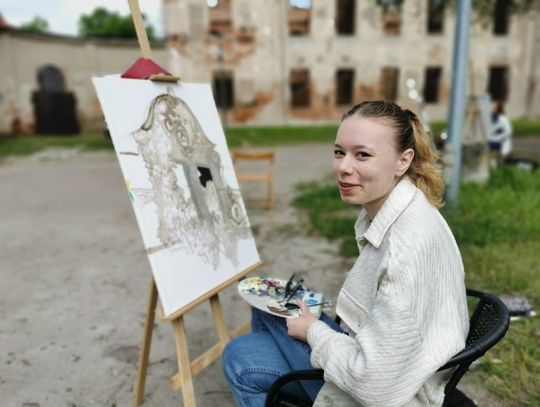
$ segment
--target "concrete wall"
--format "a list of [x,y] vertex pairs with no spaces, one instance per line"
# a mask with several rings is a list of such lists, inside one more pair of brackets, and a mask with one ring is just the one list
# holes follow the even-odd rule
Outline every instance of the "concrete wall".
[[[70,37],[50,35],[33,34],[15,30],[0,30],[0,132],[8,132],[14,119],[19,117],[25,131],[31,132],[34,120],[31,99],[32,92],[37,89],[37,73],[40,67],[51,64],[55,65],[63,71],[66,81],[67,90],[74,92],[78,101],[77,110],[83,128],[103,129],[102,115],[91,80],[92,77],[124,72],[140,55],[136,40],[86,40]],[[155,61],[167,70],[167,51],[163,43],[152,45]]]
[[[451,86],[451,73],[455,15],[452,10],[445,10],[444,27],[442,34],[430,35],[426,34],[427,12],[427,0],[409,0],[404,3],[401,13],[401,34],[396,36],[386,36],[383,29],[383,10],[372,2],[356,1],[354,36],[337,35],[335,29],[336,1],[312,0],[310,30],[307,36],[290,36],[288,30],[289,5],[286,0],[230,0],[230,12],[233,30],[219,38],[209,33],[210,23],[209,8],[200,0],[164,0],[166,30],[171,51],[169,65],[187,81],[211,81],[214,70],[234,70],[235,106],[226,113],[227,124],[293,124],[317,121],[324,122],[337,120],[346,108],[335,104],[335,77],[337,68],[349,68],[355,70],[354,102],[381,97],[380,75],[383,67],[394,66],[399,68],[397,103],[414,108],[415,104],[409,97],[405,83],[408,78],[415,79],[420,94],[424,86],[426,66],[441,66],[442,70],[438,103],[426,105],[428,117],[438,120],[446,119]],[[536,13],[512,17],[508,34],[501,36],[494,35],[491,28],[474,23],[471,32],[470,58],[471,62],[470,91],[479,94],[486,93],[488,84],[489,67],[493,65],[508,65],[510,74],[509,93],[505,108],[511,117],[540,117],[540,44],[540,16]],[[311,105],[307,108],[290,108],[289,72],[297,68],[307,68],[310,73]],[[241,33],[251,32],[252,40],[247,42]]]

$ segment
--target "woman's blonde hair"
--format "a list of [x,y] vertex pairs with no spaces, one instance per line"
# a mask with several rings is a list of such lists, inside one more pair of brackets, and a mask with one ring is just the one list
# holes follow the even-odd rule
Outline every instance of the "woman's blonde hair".
[[445,184],[441,169],[438,164],[439,156],[433,149],[431,139],[426,133],[420,120],[415,113],[407,109],[402,109],[399,105],[388,101],[377,100],[363,102],[356,105],[343,115],[342,121],[354,115],[369,118],[381,119],[394,128],[396,136],[396,148],[400,153],[410,148],[414,151],[414,157],[406,173],[420,190],[422,190],[429,202],[436,207],[440,207],[444,204],[442,197],[445,188]]

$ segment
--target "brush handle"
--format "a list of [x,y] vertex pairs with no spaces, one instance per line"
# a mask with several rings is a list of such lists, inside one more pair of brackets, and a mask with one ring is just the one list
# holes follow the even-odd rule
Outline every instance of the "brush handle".
[[[296,304],[291,303],[289,303],[291,304],[288,303],[284,305],[288,310],[293,310],[301,308]],[[307,305],[308,308],[311,307],[329,304],[333,303],[335,301],[326,301],[324,302],[323,302],[312,304]]]

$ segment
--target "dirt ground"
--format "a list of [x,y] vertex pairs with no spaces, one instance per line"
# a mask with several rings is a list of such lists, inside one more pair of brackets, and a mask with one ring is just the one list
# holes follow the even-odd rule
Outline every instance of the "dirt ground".
[[[3,160],[0,164],[0,391],[4,407],[85,406],[132,406],[138,354],[142,337],[146,306],[151,277],[149,266],[115,156],[111,152],[81,153],[74,150],[44,151],[31,157]],[[349,265],[337,255],[336,245],[306,233],[304,220],[289,206],[299,182],[321,179],[329,175],[331,147],[316,144],[275,148],[277,156],[276,193],[277,207],[271,215],[264,210],[249,210],[250,220],[255,229],[257,245],[265,265],[253,274],[287,278],[293,271],[303,276],[308,286],[326,292],[329,298],[334,298]],[[144,406],[181,406],[181,394],[170,389],[169,378],[177,372],[173,335],[170,323],[157,322],[154,329]],[[233,402],[218,361],[194,379],[199,406],[233,406]],[[185,316],[192,359],[217,341],[209,305],[204,303]],[[249,320],[248,307],[230,287],[221,296],[227,322],[232,329]],[[482,389],[465,384],[466,391],[483,405],[496,406],[496,402]]]

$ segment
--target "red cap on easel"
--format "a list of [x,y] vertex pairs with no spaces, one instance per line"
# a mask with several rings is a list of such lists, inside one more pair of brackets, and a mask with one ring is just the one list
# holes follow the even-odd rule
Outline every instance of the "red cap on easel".
[[152,75],[161,74],[170,75],[167,71],[154,62],[153,60],[145,58],[138,58],[133,65],[129,67],[127,71],[121,75],[122,78],[139,79],[148,79]]

